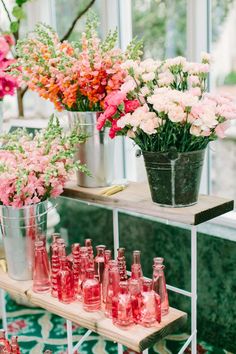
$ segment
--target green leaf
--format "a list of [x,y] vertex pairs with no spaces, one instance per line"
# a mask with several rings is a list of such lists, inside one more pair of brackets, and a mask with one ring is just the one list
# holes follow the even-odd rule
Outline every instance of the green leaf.
[[15,0],[16,4],[20,6],[27,2],[29,0]]
[[12,12],[13,16],[20,20],[20,19],[24,18],[24,14],[25,15],[23,10],[21,6],[14,6]]
[[17,21],[13,21],[12,23],[11,21],[10,28],[11,32],[14,33],[18,31],[19,27],[19,23]]

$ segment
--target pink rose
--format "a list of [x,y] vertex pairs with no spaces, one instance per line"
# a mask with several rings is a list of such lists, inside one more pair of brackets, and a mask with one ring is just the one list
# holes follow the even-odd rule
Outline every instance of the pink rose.
[[139,101],[136,99],[131,101],[126,101],[124,102],[125,106],[125,113],[127,113],[135,111],[135,109],[139,107],[140,105]]

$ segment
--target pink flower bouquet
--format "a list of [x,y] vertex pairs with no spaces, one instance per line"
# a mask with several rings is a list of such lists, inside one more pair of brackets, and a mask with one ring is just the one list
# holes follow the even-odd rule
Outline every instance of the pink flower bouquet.
[[140,44],[132,42],[124,54],[120,49],[115,47],[117,40],[117,32],[109,33],[105,40],[101,41],[96,30],[98,25],[97,18],[91,13],[87,20],[85,32],[82,35],[80,42],[69,43],[68,41],[60,42],[58,36],[53,29],[48,26],[42,24],[38,24],[33,32],[29,34],[27,38],[18,42],[17,49],[17,53],[19,58],[18,63],[21,69],[21,72],[13,71],[13,74],[20,75],[21,80],[32,90],[38,92],[40,96],[53,102],[57,110],[86,111],[101,111],[104,107],[104,100],[109,93],[118,90],[124,81],[127,75],[127,71],[121,65],[128,58],[138,57],[140,53]]
[[51,197],[57,197],[63,192],[63,188],[66,182],[74,171],[79,169],[83,172],[88,173],[86,166],[80,164],[79,161],[74,162],[74,152],[78,144],[84,142],[86,136],[80,135],[78,136],[76,132],[72,132],[68,135],[64,134],[57,118],[53,116],[50,119],[47,129],[37,133],[34,137],[22,129],[16,131],[2,136],[2,146],[0,150],[0,204],[17,208],[41,202]]
[[8,56],[9,56],[10,48],[14,43],[13,38],[9,35],[3,35],[1,36],[0,37],[0,101],[3,100],[4,96],[7,95],[13,95],[17,86],[17,80],[9,74],[8,70],[10,65],[14,63],[14,59],[9,59]]
[[159,61],[148,59],[142,62],[128,61],[121,66],[129,73],[120,89],[109,94],[105,99],[105,111],[99,118],[97,126],[99,130],[106,126],[110,126],[110,137],[113,138],[117,135],[125,135],[131,138],[144,151],[168,152],[173,146],[179,153],[204,149],[210,141],[214,140],[218,137],[223,138],[231,119],[236,118],[236,107],[233,103],[231,97],[215,95],[206,93],[206,82],[210,66],[210,56],[205,53],[202,57],[201,63],[192,63],[181,57]]

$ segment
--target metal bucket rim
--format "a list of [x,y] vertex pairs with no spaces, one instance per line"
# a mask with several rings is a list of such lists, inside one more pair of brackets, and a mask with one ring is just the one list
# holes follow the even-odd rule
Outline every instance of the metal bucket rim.
[[[184,152],[180,152],[176,151],[177,154],[180,155],[184,155],[197,154],[205,151],[207,149],[205,148],[203,149],[197,150]],[[163,155],[168,154],[171,152],[169,151],[165,152],[157,151],[149,151],[141,150],[142,152],[142,154],[150,154],[155,155],[153,154],[158,155],[156,154]]]
[[[35,219],[36,217],[40,217],[44,215],[49,213],[52,209],[56,207],[57,204],[56,204],[54,205],[53,205],[48,208],[44,212],[40,214],[40,213],[35,214],[32,216],[27,217],[28,221],[30,219]],[[25,216],[19,217],[9,217],[2,215],[1,214],[0,219],[15,220],[13,219],[20,220],[18,219],[23,219],[27,218]],[[21,208],[12,208],[12,209],[19,210],[25,208],[23,207]],[[0,207],[5,207],[9,208],[9,207],[11,208],[11,206],[3,206],[1,205]]]

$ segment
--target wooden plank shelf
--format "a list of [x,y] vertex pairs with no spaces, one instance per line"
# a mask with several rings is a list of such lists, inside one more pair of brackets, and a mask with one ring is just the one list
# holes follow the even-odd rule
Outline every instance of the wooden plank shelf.
[[84,311],[80,302],[76,302],[69,304],[63,304],[49,294],[37,294],[32,291],[32,281],[16,281],[8,277],[9,276],[0,269],[0,288],[15,294],[26,296],[30,303],[45,309],[70,321],[91,330],[108,339],[125,345],[131,349],[138,352],[142,351],[151,346],[169,334],[173,333],[180,328],[186,323],[187,315],[186,313],[170,307],[170,311],[168,315],[163,317],[162,321],[154,327],[146,328],[136,324],[127,330],[123,330],[113,325],[111,320],[106,318],[102,311],[96,312],[88,312]]
[[173,208],[161,207],[152,202],[150,194],[148,183],[142,183],[130,182],[127,188],[124,190],[111,196],[104,196],[100,194],[105,188],[84,188],[76,186],[76,182],[72,181],[67,184],[62,196],[81,200],[86,202],[118,209],[121,210],[125,210],[176,222],[191,225],[197,225],[212,219],[225,213],[233,210],[234,204],[233,200],[224,198],[206,195],[200,195],[198,203],[192,206],[180,208]]

